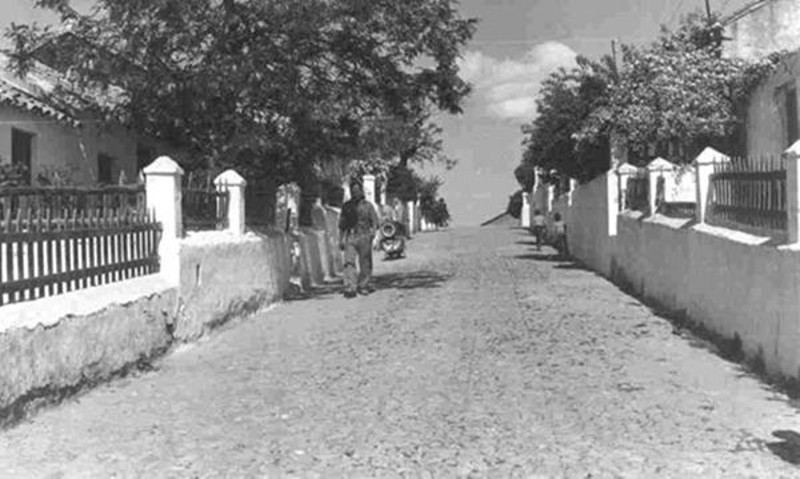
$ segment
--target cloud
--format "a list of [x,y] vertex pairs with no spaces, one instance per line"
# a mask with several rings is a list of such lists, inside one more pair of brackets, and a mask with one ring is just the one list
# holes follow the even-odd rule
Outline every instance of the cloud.
[[560,67],[568,67],[573,65],[577,54],[567,46],[558,42],[546,42],[535,46],[520,58],[497,59],[477,51],[470,51],[465,54],[459,65],[462,78],[473,84],[475,88],[475,96],[489,115],[502,119],[528,121],[534,117],[536,111],[535,100],[542,81],[553,71]]

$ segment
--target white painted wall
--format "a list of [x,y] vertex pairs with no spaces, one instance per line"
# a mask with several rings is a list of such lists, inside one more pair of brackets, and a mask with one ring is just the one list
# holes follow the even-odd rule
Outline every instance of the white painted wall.
[[800,377],[800,294],[800,249],[775,246],[769,238],[705,224],[693,224],[690,220],[668,218],[658,215],[643,218],[641,213],[628,211],[607,216],[609,180],[607,176],[602,176],[589,183],[578,187],[573,195],[573,204],[568,209],[567,219],[570,253],[592,269],[631,289],[636,294],[654,301],[666,309],[685,313],[690,319],[727,338],[740,336],[745,352],[750,356],[761,355],[770,373],[796,378]]
[[751,95],[748,103],[746,119],[747,143],[747,154],[751,157],[762,155],[779,155],[788,147],[790,142],[787,137],[783,99],[779,92],[779,88],[792,86],[800,90],[798,80],[800,76],[800,54],[796,53],[785,60],[773,75],[768,78],[757,87]]
[[685,312],[688,316],[716,333],[728,338],[738,335],[742,340],[745,351],[749,356],[762,355],[769,371],[795,377],[800,373],[800,295],[796,294],[800,285],[800,252],[763,245],[765,239],[740,232],[701,224],[686,228],[685,221],[672,222],[656,219],[640,219],[626,213],[619,217],[619,230],[613,254],[616,269],[614,275],[618,281],[627,282],[638,294],[651,299],[672,310]]
[[791,51],[800,47],[800,3],[795,0],[771,0],[761,7],[725,25],[725,35],[729,40],[723,43],[724,56],[751,59],[761,58],[772,52],[783,50]]
[[129,182],[135,181],[137,176],[136,165],[137,140],[135,135],[121,128],[104,130],[91,123],[78,130],[49,119],[8,106],[0,105],[0,162],[10,163],[12,155],[11,133],[13,127],[35,135],[33,142],[32,173],[33,179],[47,168],[54,168],[67,171],[74,183],[81,185],[95,184],[97,176],[97,155],[102,152],[115,158],[116,163],[112,171],[112,178],[116,181],[123,169]]
[[607,173],[596,178],[587,184],[581,185],[572,192],[572,205],[566,214],[567,236],[570,253],[585,263],[593,269],[607,276],[611,274],[611,266],[609,220],[609,211],[616,211],[615,207],[609,204],[609,197],[612,192],[616,196],[616,187],[610,187],[610,180],[615,179],[615,173]]

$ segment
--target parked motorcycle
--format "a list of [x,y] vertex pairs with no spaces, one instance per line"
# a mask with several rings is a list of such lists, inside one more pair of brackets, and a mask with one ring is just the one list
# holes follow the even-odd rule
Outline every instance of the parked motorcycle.
[[400,258],[405,256],[405,237],[403,225],[395,221],[384,221],[379,228],[380,236],[379,246],[384,253],[384,260]]

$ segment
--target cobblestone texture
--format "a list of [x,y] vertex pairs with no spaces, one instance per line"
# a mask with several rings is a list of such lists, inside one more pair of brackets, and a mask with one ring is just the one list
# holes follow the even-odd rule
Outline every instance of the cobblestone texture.
[[237,321],[193,347],[177,351],[158,362],[156,371],[109,383],[0,435],[0,477],[262,477],[499,478],[556,477],[579,478],[632,477],[798,477],[798,412],[781,396],[689,338],[675,335],[669,323],[595,274],[531,250],[530,237],[520,231],[488,228],[419,235],[409,243],[408,259],[376,264],[378,292],[349,301],[330,291],[305,300],[287,302],[269,311]]

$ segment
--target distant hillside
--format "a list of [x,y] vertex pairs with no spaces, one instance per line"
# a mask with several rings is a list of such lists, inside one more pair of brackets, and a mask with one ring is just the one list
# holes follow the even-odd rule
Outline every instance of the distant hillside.
[[482,223],[480,227],[487,226],[506,226],[511,227],[519,225],[519,220],[514,218],[508,213],[504,212]]

